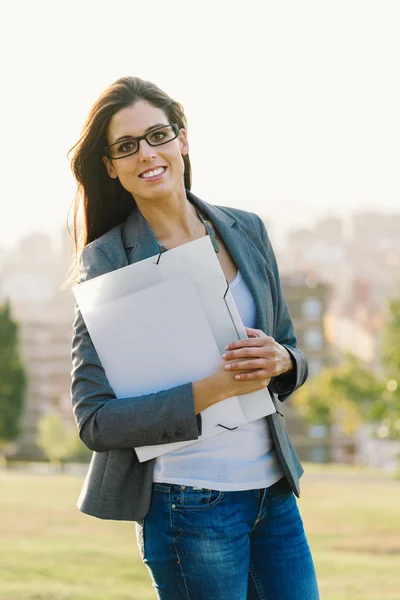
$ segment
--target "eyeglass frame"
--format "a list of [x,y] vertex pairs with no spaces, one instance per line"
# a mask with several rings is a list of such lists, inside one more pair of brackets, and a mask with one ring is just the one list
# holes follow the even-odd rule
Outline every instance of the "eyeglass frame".
[[[140,148],[140,143],[144,138],[150,146],[155,147],[163,145],[172,141],[178,137],[179,133],[179,127],[177,123],[169,123],[153,129],[142,136],[127,138],[124,140],[120,140],[109,145],[104,148],[105,156],[111,160],[118,160],[126,158],[135,154],[139,152]],[[138,149],[130,154],[116,158],[112,157],[111,153],[110,148],[123,142],[124,141],[138,141]],[[157,131],[166,127],[170,127],[171,126],[175,132],[175,137],[163,142],[156,144],[150,143],[146,137]]]

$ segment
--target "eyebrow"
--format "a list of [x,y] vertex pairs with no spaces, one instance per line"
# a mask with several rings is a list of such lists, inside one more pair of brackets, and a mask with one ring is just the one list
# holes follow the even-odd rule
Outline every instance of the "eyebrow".
[[[136,139],[135,136],[129,135],[123,135],[116,139],[111,145],[120,141],[128,139]],[[150,131],[156,128],[165,126],[168,124],[164,123],[158,123],[156,124],[151,126],[146,129],[145,130],[145,134],[146,134]],[[141,136],[136,136],[139,137]]]

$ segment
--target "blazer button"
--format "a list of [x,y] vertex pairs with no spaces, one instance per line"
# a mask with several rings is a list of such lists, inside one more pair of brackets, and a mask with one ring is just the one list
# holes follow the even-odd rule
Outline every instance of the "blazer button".
[[175,432],[175,435],[176,439],[183,439],[185,436],[183,431],[179,430]]

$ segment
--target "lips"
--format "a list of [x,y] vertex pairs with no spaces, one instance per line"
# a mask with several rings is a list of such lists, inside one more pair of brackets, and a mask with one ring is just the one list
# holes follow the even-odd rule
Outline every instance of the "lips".
[[151,179],[156,178],[160,176],[166,171],[166,167],[160,166],[145,171],[140,174],[139,177],[146,180],[147,179]]

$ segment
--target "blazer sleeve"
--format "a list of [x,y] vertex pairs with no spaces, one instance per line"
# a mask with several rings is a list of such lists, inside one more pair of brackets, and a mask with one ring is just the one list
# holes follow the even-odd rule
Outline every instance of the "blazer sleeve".
[[[71,392],[73,412],[80,438],[88,448],[97,452],[103,452],[115,449],[126,449],[135,447],[198,439],[201,420],[195,415],[192,382],[153,394],[117,399],[109,383],[91,339],[78,306],[76,304],[72,340],[72,373]],[[96,246],[87,246],[81,254],[79,283],[113,270],[113,266],[102,249]]]
[[268,387],[273,393],[277,394],[280,401],[284,401],[297,389],[306,381],[308,374],[308,365],[307,360],[303,353],[297,348],[297,339],[295,333],[293,324],[286,301],[284,297],[279,275],[279,271],[275,255],[269,237],[262,219],[256,215],[261,236],[266,254],[266,258],[273,272],[275,280],[277,293],[274,299],[274,314],[275,316],[274,337],[276,341],[287,349],[291,357],[293,366],[292,370],[279,376],[271,378],[271,381]]

